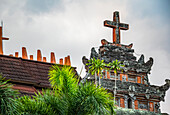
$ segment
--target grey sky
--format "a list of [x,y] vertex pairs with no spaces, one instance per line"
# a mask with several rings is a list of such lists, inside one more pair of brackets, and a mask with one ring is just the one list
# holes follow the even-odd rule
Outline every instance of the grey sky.
[[[76,67],[79,73],[82,65],[81,59],[83,55],[89,57],[91,47],[97,47],[101,45],[100,40],[104,38],[108,40],[108,41],[112,41],[112,30],[103,26],[103,21],[107,19],[108,20],[112,20],[112,13],[116,10],[120,12],[120,21],[129,24],[130,26],[129,30],[125,31],[121,31],[121,43],[127,44],[134,43],[134,47],[136,54],[145,54],[145,62],[151,57],[155,58],[154,59],[154,64],[151,73],[149,77],[151,84],[160,85],[164,84],[166,78],[170,78],[170,45],[169,47],[170,39],[169,35],[170,31],[170,0],[127,0],[123,0],[119,1],[113,0],[21,0],[0,0],[0,20],[3,20],[4,24],[4,36],[10,37],[10,41],[4,41],[4,51],[6,55],[19,51],[21,56],[21,47],[24,46],[26,47],[29,55],[32,54],[34,55],[34,59],[36,59],[36,50],[41,49],[43,56],[47,57],[49,62],[50,52],[54,50],[58,62],[59,58],[67,56],[68,54],[72,56],[71,57],[72,65]],[[166,102],[161,103],[161,107],[162,111],[170,113],[170,89],[166,96]]]

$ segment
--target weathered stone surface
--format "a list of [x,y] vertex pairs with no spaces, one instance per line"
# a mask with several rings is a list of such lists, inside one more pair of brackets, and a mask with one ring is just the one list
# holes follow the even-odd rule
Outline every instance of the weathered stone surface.
[[[88,60],[93,58],[103,60],[107,64],[111,62],[117,60],[123,63],[122,64],[126,66],[124,67],[123,68],[123,72],[118,71],[118,79],[120,79],[116,81],[116,99],[120,101],[119,106],[122,107],[129,108],[144,109],[149,111],[160,112],[159,106],[160,107],[159,101],[164,101],[165,94],[168,89],[169,89],[170,85],[170,80],[168,79],[165,80],[165,84],[161,86],[158,86],[150,85],[148,78],[148,74],[150,74],[151,68],[153,64],[153,59],[151,56],[147,62],[145,62],[143,53],[141,56],[137,61],[136,57],[134,55],[134,49],[132,49],[133,45],[132,43],[128,45],[124,45],[120,43],[120,31],[121,27],[126,30],[128,29],[128,25],[121,25],[121,23],[119,23],[119,14],[118,12],[114,12],[114,17],[113,21],[109,21],[107,20],[103,22],[105,26],[113,28],[113,43],[107,41],[107,40],[103,39],[101,40],[101,44],[102,44],[99,48],[97,53],[94,47],[91,50],[91,54],[89,59],[88,59],[84,56],[82,59],[84,66],[85,64],[86,71],[86,75],[82,81],[83,83],[87,81],[94,81],[94,76],[91,75],[88,70],[90,68],[86,65],[88,62]],[[104,75],[103,79],[101,79],[101,86],[107,89],[113,93],[114,93],[115,87],[115,82],[114,77],[112,71],[109,72],[105,70],[103,71]]]
[[[137,61],[136,62],[136,57],[133,55],[134,51],[135,50],[130,48],[126,45],[116,45],[109,43],[106,41],[102,40],[103,44],[99,49],[99,53],[97,53],[94,47],[91,50],[90,60],[92,58],[98,59],[97,58],[104,60],[105,63],[109,63],[117,59],[117,60],[125,62],[123,63],[125,66],[124,71],[136,71],[137,73],[142,72],[146,73],[150,73],[151,68],[153,64],[153,58],[150,58],[145,64],[144,60],[144,56],[142,54],[139,60]],[[84,59],[83,62],[84,64]]]
[[[143,84],[128,82],[123,82],[119,80],[115,81],[117,82],[116,85],[117,83],[116,89],[117,87],[117,93],[121,94],[125,94],[131,96],[129,97],[134,97],[135,95],[138,96],[144,94],[146,99],[156,98],[160,98],[160,101],[164,101],[165,92],[169,89],[170,85],[170,80],[167,79],[165,84],[161,86],[155,86],[153,85],[147,86]],[[106,79],[102,79],[101,81],[102,87],[103,87],[112,91],[114,90],[115,82],[114,80]]]
[[113,15],[113,21],[105,20],[104,22],[104,26],[108,27],[113,28],[113,43],[119,44],[120,42],[120,30],[128,30],[129,29],[129,25],[128,24],[120,23],[119,16],[119,12],[117,11],[115,11]]
[[99,59],[99,55],[96,51],[94,47],[92,47],[91,52],[90,59],[93,58],[97,59],[98,57]]

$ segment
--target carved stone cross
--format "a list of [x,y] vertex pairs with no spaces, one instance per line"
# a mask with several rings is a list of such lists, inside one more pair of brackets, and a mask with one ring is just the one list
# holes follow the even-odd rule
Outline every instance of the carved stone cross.
[[119,12],[117,11],[116,10],[113,14],[113,21],[105,20],[104,22],[104,26],[108,27],[113,28],[113,43],[118,44],[120,44],[120,29],[123,30],[128,30],[129,29],[129,25],[128,24],[120,23],[119,16]]
[[3,54],[3,45],[2,40],[9,40],[9,38],[2,37],[2,27],[0,27],[0,54]]

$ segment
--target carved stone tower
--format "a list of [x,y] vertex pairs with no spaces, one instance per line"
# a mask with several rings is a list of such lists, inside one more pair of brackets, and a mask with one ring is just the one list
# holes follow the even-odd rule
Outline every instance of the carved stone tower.
[[[114,91],[115,79],[117,80],[117,84],[116,101],[117,106],[125,108],[146,110],[154,112],[160,112],[160,101],[164,101],[165,94],[168,89],[169,89],[170,85],[170,80],[166,79],[165,82],[166,82],[163,86],[158,86],[150,85],[148,78],[148,74],[150,74],[151,68],[153,64],[153,60],[152,56],[146,63],[144,60],[144,55],[141,55],[141,56],[138,61],[134,55],[134,49],[132,49],[133,44],[125,45],[121,44],[120,37],[120,30],[126,30],[130,29],[128,24],[120,23],[119,16],[119,12],[117,12],[117,11],[113,13],[113,21],[107,21],[109,20],[104,21],[104,26],[108,27],[113,28],[113,42],[111,43],[104,39],[101,40],[101,44],[102,44],[99,48],[99,53],[96,52],[94,48],[92,48],[91,53],[90,59],[94,57],[94,58],[104,60],[105,64],[113,61],[117,59],[117,60],[122,62],[125,66],[122,73],[122,71],[118,71],[118,76],[119,77],[115,78],[114,73],[113,71],[109,72],[107,70],[103,70],[103,76],[101,82],[102,87],[106,88],[107,90],[112,92]],[[88,71],[88,66],[85,64],[88,63],[88,59],[84,56],[83,56],[82,60],[85,66],[87,74],[84,78],[84,82],[87,78],[87,80],[94,80],[94,76],[90,75]]]

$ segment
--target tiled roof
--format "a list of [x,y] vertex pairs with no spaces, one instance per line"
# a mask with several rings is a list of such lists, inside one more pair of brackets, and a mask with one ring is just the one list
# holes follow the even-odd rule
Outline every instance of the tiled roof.
[[[18,89],[21,93],[27,92],[28,93],[32,93],[34,90],[35,92],[38,87],[38,89],[45,88],[50,88],[50,84],[48,80],[48,73],[51,66],[55,64],[50,63],[37,61],[29,60],[21,58],[13,57],[4,55],[0,55],[0,72],[4,78],[5,77],[6,79],[10,79],[10,83],[11,82],[15,84],[14,87],[13,85],[14,89]],[[76,69],[74,66],[74,70],[76,73],[77,75]],[[62,67],[64,65],[58,65]]]

